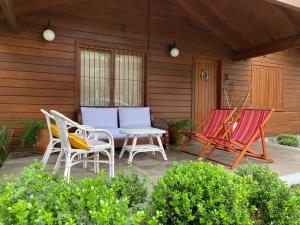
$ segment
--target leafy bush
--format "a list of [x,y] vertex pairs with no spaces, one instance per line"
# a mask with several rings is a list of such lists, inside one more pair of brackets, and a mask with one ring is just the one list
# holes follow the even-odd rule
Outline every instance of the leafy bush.
[[25,128],[23,132],[20,137],[21,139],[21,147],[23,148],[26,146],[32,145],[36,144],[38,140],[38,136],[39,130],[46,127],[46,123],[45,125],[43,122],[36,120],[30,120],[26,121],[21,121],[16,124],[26,125],[25,126]]
[[297,147],[299,145],[299,141],[296,135],[284,134],[277,136],[277,142],[282,145],[285,145],[293,147]]
[[280,224],[284,225],[289,224],[300,224],[300,202],[299,196],[295,195],[291,189],[284,182],[280,180],[278,174],[272,171],[267,167],[259,167],[253,164],[249,164],[239,168],[238,167],[237,174],[243,177],[249,176],[253,179],[252,184],[252,193],[249,199],[251,204],[257,208],[254,215],[257,224]]
[[169,126],[170,140],[170,144],[178,145],[182,142],[183,138],[183,135],[178,132],[181,130],[189,130],[193,129],[193,123],[191,120],[185,119],[187,120],[171,120],[167,122],[168,126]]
[[144,180],[140,179],[138,175],[134,174],[127,176],[119,172],[115,178],[108,178],[102,173],[96,178],[72,179],[71,183],[66,183],[64,178],[57,174],[48,174],[41,162],[36,162],[27,168],[15,179],[5,178],[0,184],[0,225],[9,224],[113,224],[143,224],[152,225],[167,224],[257,224],[291,225],[300,224],[300,191],[298,187],[291,189],[283,182],[279,180],[278,175],[267,168],[250,165],[238,169],[237,173],[233,173],[224,169],[224,167],[201,162],[193,162],[177,163],[167,170],[165,175],[155,183],[150,202],[146,201],[147,193]]
[[[69,184],[60,176],[56,174],[49,175],[43,166],[41,162],[37,162],[28,168],[14,181],[9,181],[3,182],[0,186],[0,224],[119,224],[140,224],[146,214],[142,211],[134,210],[129,207],[130,203],[135,203],[136,199],[142,199],[146,196],[139,196],[132,199],[133,194],[129,190],[136,190],[144,185],[140,179],[134,176],[130,178],[122,175],[118,175],[115,180],[115,185],[113,180],[108,182],[104,174],[100,174],[98,178],[87,178],[80,180],[74,180]],[[144,192],[137,193],[137,195],[144,195]],[[121,193],[119,187],[125,188]],[[136,185],[139,187],[131,187]],[[136,180],[136,183],[131,182]]]
[[123,173],[122,172],[118,172],[116,177],[112,179],[106,179],[106,186],[113,189],[116,193],[117,197],[120,198],[127,197],[129,200],[129,205],[130,207],[139,205],[140,204],[145,202],[147,195],[147,188],[145,187],[145,183],[146,179],[142,180],[141,179],[138,174],[134,173],[130,175],[132,176],[127,176]]
[[159,214],[158,219],[162,224],[246,224],[252,224],[251,215],[252,209],[248,203],[248,198],[250,194],[250,190],[248,187],[249,178],[237,176],[233,173],[226,170],[221,166],[215,166],[209,163],[204,163],[200,162],[189,162],[178,164],[174,164],[172,168],[168,169],[165,174],[154,186],[151,205],[152,211]]
[[0,167],[2,166],[7,157],[9,152],[8,149],[11,138],[12,133],[12,129],[8,126],[1,126],[0,129]]

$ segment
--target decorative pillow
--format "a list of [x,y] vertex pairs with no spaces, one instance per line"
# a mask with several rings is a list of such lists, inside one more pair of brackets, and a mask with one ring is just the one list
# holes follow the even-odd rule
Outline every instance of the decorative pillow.
[[86,107],[81,107],[82,120],[82,124],[91,126],[97,129],[98,128],[118,128],[118,109],[116,108],[106,108]]
[[120,107],[119,109],[118,107],[119,116],[120,128],[147,128],[151,127],[150,108],[148,107]]
[[69,139],[70,143],[73,148],[78,149],[89,150],[90,148],[86,141],[83,139],[79,137],[74,134],[70,134],[69,132]]
[[[76,149],[78,149],[89,150],[90,148],[86,141],[83,139],[79,137],[74,134],[69,133],[69,141],[72,147]],[[51,131],[54,137],[59,138],[59,134],[58,130],[57,125],[51,123]]]
[[52,134],[55,138],[59,138],[59,134],[57,125],[51,123],[50,126],[50,127]]

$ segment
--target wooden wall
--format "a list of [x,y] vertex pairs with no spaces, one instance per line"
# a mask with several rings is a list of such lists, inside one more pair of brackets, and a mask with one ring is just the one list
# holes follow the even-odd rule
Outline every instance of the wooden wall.
[[[3,20],[0,24],[0,121],[12,121],[32,119],[44,119],[38,109],[42,108],[58,110],[75,119],[76,114],[75,79],[75,57],[76,41],[92,41],[102,46],[112,46],[126,48],[133,48],[148,52],[149,57],[148,70],[148,94],[148,103],[157,118],[172,119],[190,118],[192,114],[192,81],[193,61],[194,57],[205,57],[222,60],[222,71],[227,73],[242,95],[250,81],[251,61],[230,62],[231,50],[205,29],[198,24],[194,24],[172,0],[150,0],[150,6],[148,0],[108,0],[94,1],[76,0],[73,4],[42,10],[19,17],[20,29],[19,34],[13,34]],[[293,91],[300,82],[299,75],[300,71],[293,55],[285,62],[289,64],[288,77],[286,81],[290,88],[286,90],[287,96],[286,114],[277,114],[274,123],[274,131],[283,130],[292,127],[299,130],[299,118],[299,106],[296,107],[298,95]],[[49,18],[57,36],[54,42],[48,43],[43,40],[41,34]],[[176,58],[171,58],[168,53],[168,45],[175,40],[180,50],[180,56]],[[13,150],[17,150],[19,146],[18,134],[22,131],[20,126],[14,132]],[[284,115],[293,115],[293,126],[287,126]],[[264,59],[279,61],[286,56],[278,54]],[[295,57],[300,59],[300,54]],[[289,94],[294,95],[292,99]]]
[[[233,84],[238,94],[245,99],[251,84],[251,71],[252,73],[251,65],[254,63],[264,63],[265,65],[276,66],[282,66],[284,69],[284,90],[283,109],[275,112],[266,128],[267,134],[271,135],[283,133],[300,133],[300,61],[300,52],[297,48],[296,50],[290,50],[255,58],[248,60],[236,62],[223,61],[223,74],[228,73],[229,80],[223,82],[223,87],[228,88],[228,86]],[[247,107],[251,107],[251,93],[246,105]],[[227,106],[224,94],[223,95],[222,106]]]

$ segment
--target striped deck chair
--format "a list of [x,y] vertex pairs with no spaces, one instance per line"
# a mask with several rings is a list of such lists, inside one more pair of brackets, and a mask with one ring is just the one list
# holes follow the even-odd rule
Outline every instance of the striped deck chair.
[[[265,160],[269,162],[273,162],[273,160],[267,156],[267,151],[265,141],[264,127],[270,118],[274,110],[268,110],[243,109],[233,121],[231,125],[226,129],[222,136],[215,138],[211,138],[210,137],[211,141],[207,143],[203,150],[213,147],[206,156],[205,160],[209,160],[223,164],[228,166],[232,169],[236,168],[240,161],[244,156],[249,156]],[[234,162],[230,165],[216,160],[211,158],[212,155],[217,149],[226,151],[238,155]],[[250,145],[255,143],[261,138],[262,146],[262,152],[259,152],[253,149]],[[238,123],[231,135],[230,133],[233,126],[238,120]]]
[[[184,151],[184,147],[191,141],[193,140],[204,144],[206,144],[211,140],[207,138],[210,137],[217,137],[224,133],[226,129],[226,127],[229,121],[232,117],[236,110],[236,108],[232,108],[234,109],[214,109],[212,110],[207,118],[199,123],[197,127],[193,132],[181,131],[179,132],[187,138],[180,146],[182,151]],[[207,122],[207,126],[204,126],[205,122]],[[200,133],[201,129],[203,131]]]

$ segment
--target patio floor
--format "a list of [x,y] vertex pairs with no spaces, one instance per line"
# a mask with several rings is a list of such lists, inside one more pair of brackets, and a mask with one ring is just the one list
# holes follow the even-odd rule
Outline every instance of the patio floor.
[[[124,153],[123,159],[118,158],[120,151],[116,151],[116,155],[115,159],[116,163],[115,167],[116,171],[120,170],[128,173],[132,170],[144,176],[148,176],[150,181],[156,180],[163,175],[165,170],[171,166],[173,162],[178,161],[196,160],[195,156],[180,151],[174,147],[170,147],[170,150],[166,151],[168,161],[164,161],[159,153],[153,155],[150,153],[142,153],[138,154],[134,157],[132,166],[128,167],[127,162],[128,154]],[[268,145],[268,151],[270,156],[274,161],[274,163],[267,163],[261,160],[251,158],[250,160],[259,165],[267,165],[274,171],[275,171],[281,175],[285,175],[297,173],[300,173],[300,151],[294,150],[287,150],[283,148]],[[29,165],[36,159],[41,159],[42,155],[32,155],[28,154],[11,155],[0,170],[0,177],[7,173],[11,173],[17,175],[24,167]],[[90,163],[87,169],[82,169],[81,165],[74,166],[71,170],[71,175],[80,178],[88,176],[96,176],[93,172],[92,164]],[[235,157],[227,153],[220,151],[214,154],[216,159],[228,162]],[[57,155],[52,155],[48,164],[48,169],[52,171]],[[187,148],[191,152],[196,152],[202,146],[194,145]],[[107,169],[107,165],[102,164],[100,168]],[[243,159],[242,164],[246,163],[247,159]]]

